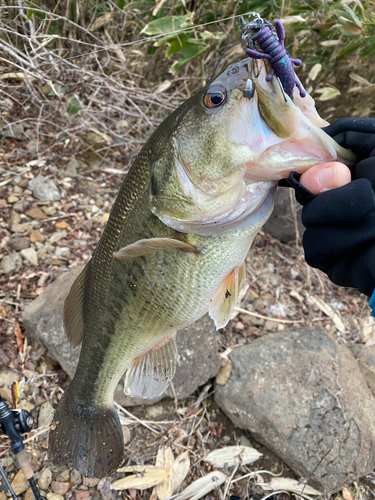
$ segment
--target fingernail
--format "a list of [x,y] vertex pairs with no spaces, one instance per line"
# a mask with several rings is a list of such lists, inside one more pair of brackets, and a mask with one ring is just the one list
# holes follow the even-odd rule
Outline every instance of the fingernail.
[[318,175],[318,182],[321,189],[323,191],[336,187],[337,177],[337,173],[335,167],[327,167],[322,170]]

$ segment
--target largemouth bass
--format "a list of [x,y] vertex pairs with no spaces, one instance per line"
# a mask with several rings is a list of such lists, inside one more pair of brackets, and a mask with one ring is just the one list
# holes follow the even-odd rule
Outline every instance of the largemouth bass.
[[82,345],[77,371],[59,404],[49,440],[49,455],[53,462],[72,465],[86,476],[102,477],[117,469],[123,458],[123,437],[118,417],[113,405],[113,391],[126,370],[125,392],[131,396],[154,398],[165,391],[175,372],[177,354],[175,333],[208,312],[219,328],[224,327],[230,318],[245,276],[244,261],[256,234],[271,214],[277,182],[293,170],[301,172],[314,165],[338,159],[350,164],[354,156],[337,144],[319,128],[327,123],[315,112],[314,101],[308,96],[302,100],[296,91],[293,100],[284,95],[276,79],[267,83],[265,70],[261,62],[253,99],[243,97],[243,88],[250,75],[250,58],[230,66],[207,87],[189,99],[167,118],[148,140],[134,162],[122,185],[101,239],[91,259],[73,285],[66,301],[64,315],[67,334],[73,346]]

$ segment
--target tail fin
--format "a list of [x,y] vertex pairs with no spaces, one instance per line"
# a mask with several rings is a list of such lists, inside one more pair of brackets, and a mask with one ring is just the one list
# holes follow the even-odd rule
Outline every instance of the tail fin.
[[49,438],[49,456],[54,464],[72,465],[86,477],[104,477],[118,468],[123,459],[124,448],[122,431],[117,412],[112,408],[103,407],[102,409],[97,409],[86,407],[74,401],[68,388],[61,400],[55,414]]

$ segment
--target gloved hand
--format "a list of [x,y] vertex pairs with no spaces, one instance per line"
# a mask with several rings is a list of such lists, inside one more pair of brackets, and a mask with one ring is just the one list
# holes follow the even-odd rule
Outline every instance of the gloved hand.
[[333,282],[339,285],[355,287],[368,296],[373,294],[375,287],[375,198],[374,194],[375,184],[375,119],[361,119],[343,118],[324,128],[339,144],[351,150],[357,155],[359,162],[352,170],[353,181],[341,187],[324,192],[316,196],[306,189],[299,181],[300,175],[293,172],[287,180],[295,190],[297,199],[304,207],[302,213],[302,221],[306,228],[303,239],[306,260],[308,264],[325,272]]

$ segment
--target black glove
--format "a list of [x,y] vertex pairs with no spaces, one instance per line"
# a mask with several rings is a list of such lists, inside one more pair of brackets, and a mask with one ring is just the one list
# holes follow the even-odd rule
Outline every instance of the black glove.
[[375,119],[360,119],[344,118],[323,129],[342,146],[352,150],[360,161],[352,170],[352,182],[342,187],[331,190],[315,196],[299,183],[300,175],[294,172],[289,176],[288,183],[295,189],[297,201],[304,205],[302,213],[302,221],[306,228],[303,239],[306,260],[308,264],[325,272],[334,283],[338,285],[355,287],[368,296],[373,294],[375,286]]

